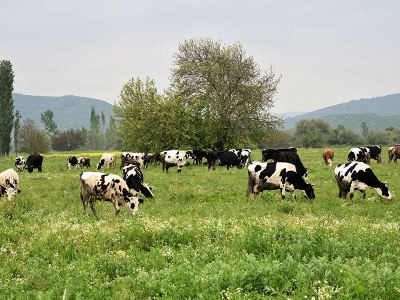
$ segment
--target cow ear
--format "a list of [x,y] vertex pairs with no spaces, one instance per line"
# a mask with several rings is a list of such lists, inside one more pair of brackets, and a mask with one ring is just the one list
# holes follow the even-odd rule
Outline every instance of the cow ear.
[[386,185],[386,184],[389,182],[386,181],[382,182],[382,183]]
[[316,186],[316,184],[314,183],[312,183],[311,186]]

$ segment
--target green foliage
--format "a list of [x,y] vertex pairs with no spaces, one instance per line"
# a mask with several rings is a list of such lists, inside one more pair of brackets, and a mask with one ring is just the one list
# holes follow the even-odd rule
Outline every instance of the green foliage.
[[[220,299],[370,299],[395,299],[399,297],[400,275],[400,238],[398,233],[400,214],[400,205],[396,198],[390,201],[380,199],[374,190],[368,190],[366,200],[357,193],[352,201],[339,199],[332,167],[325,166],[321,156],[323,149],[301,149],[297,151],[304,164],[310,171],[310,182],[315,183],[316,200],[312,203],[303,198],[298,190],[297,204],[288,199],[282,202],[278,191],[264,191],[257,201],[246,202],[247,170],[234,168],[228,171],[223,166],[213,171],[193,165],[185,167],[179,175],[171,168],[169,174],[163,173],[160,165],[154,165],[143,171],[146,183],[150,181],[156,198],[143,201],[136,216],[132,216],[124,206],[119,217],[114,217],[114,208],[110,202],[98,202],[96,206],[100,219],[94,218],[93,214],[84,215],[79,193],[79,169],[66,170],[66,159],[71,153],[44,154],[43,173],[20,173],[20,187],[22,191],[12,202],[0,198],[0,260],[2,264],[0,294],[6,299]],[[382,180],[387,181],[392,194],[399,194],[397,166],[384,161],[380,164],[371,163],[374,173]],[[336,164],[346,162],[348,149],[334,147]],[[14,158],[0,159],[1,171],[14,166]],[[95,163],[102,153],[73,153],[78,156],[89,156]],[[254,159],[261,160],[261,151],[253,151]],[[110,172],[121,174],[116,168]]]
[[12,94],[14,87],[14,74],[11,62],[7,60],[2,60],[0,63],[0,129],[0,156],[8,156],[11,148],[11,134],[14,124],[14,102]]
[[96,114],[95,108],[93,107],[91,108],[90,123],[90,129],[86,134],[87,149],[96,150],[104,149],[104,136],[102,132],[101,133],[100,122],[100,115]]
[[54,113],[49,109],[42,113],[41,114],[41,121],[45,128],[45,132],[49,137],[51,141],[59,132],[56,124],[53,119],[54,115]]
[[295,135],[298,142],[302,147],[310,147],[315,148],[324,146],[326,141],[326,137],[330,132],[330,126],[324,120],[320,119],[313,119],[309,120],[303,119],[296,123]]
[[31,153],[48,153],[50,150],[51,141],[44,131],[43,131],[38,128],[33,120],[28,118],[24,121],[22,126],[20,128],[18,136],[18,143],[22,152]]

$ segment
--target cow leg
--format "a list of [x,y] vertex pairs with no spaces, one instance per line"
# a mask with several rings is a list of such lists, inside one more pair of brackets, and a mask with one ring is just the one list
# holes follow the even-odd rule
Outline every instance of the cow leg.
[[96,198],[94,196],[90,196],[90,198],[89,203],[92,210],[96,218],[98,218],[98,217],[95,207]]
[[41,164],[38,168],[38,172],[42,172],[42,167]]
[[120,212],[120,208],[119,205],[118,200],[114,199],[112,199],[113,205],[114,203],[115,212],[115,216],[118,216]]
[[291,191],[292,198],[294,202],[297,202],[296,194],[294,190]]

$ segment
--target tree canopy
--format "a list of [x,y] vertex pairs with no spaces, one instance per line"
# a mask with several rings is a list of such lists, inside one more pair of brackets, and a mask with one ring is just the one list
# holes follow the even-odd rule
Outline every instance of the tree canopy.
[[265,141],[282,124],[282,120],[269,112],[273,105],[278,89],[280,78],[275,75],[272,68],[263,72],[251,56],[247,56],[245,51],[240,43],[228,46],[223,45],[220,41],[214,41],[208,38],[201,39],[191,39],[179,45],[178,52],[174,54],[174,66],[171,71],[171,89],[176,97],[180,99],[192,117],[209,138],[209,143],[216,148],[225,149],[239,144],[258,143]]

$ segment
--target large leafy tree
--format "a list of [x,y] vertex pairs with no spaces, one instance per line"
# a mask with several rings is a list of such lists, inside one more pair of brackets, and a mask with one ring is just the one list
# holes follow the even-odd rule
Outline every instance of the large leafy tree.
[[276,129],[282,125],[282,120],[268,111],[273,107],[274,99],[277,93],[280,76],[276,76],[272,69],[262,71],[251,56],[247,56],[245,51],[240,43],[228,46],[223,45],[220,41],[213,41],[207,37],[202,39],[191,39],[179,45],[178,52],[174,54],[174,65],[171,71],[171,89],[175,95],[174,98],[181,100],[192,120],[197,126],[198,130],[193,132],[193,136],[199,136],[198,141],[202,144],[206,143],[218,149],[225,149],[233,146],[246,145],[250,143],[263,143]]
[[14,131],[13,139],[14,141],[14,145],[15,153],[17,154],[19,149],[18,138],[19,131],[21,126],[21,115],[19,111],[20,110],[16,110],[15,114]]
[[14,74],[11,62],[7,60],[2,60],[0,63],[0,156],[8,156],[11,148],[11,134],[14,124],[14,113],[13,115],[14,107],[14,101],[12,97],[12,93],[14,88]]
[[85,144],[85,138],[81,133],[79,130],[69,129],[60,133],[52,139],[52,148],[57,151],[70,151],[75,150],[81,147]]

